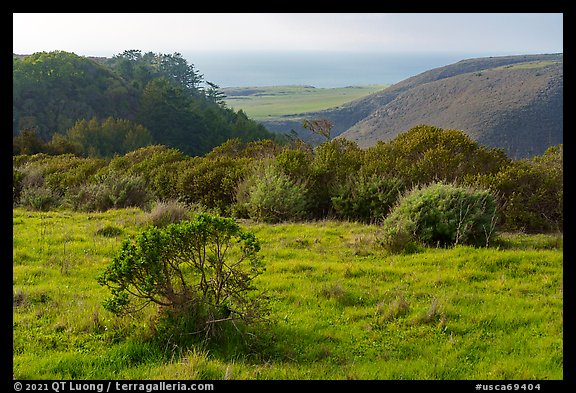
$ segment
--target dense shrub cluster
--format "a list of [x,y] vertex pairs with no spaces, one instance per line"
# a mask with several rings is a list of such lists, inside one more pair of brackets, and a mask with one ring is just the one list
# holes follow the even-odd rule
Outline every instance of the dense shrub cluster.
[[385,246],[394,251],[405,250],[411,242],[425,244],[431,246],[446,246],[459,244],[482,245],[488,245],[496,225],[496,200],[488,190],[478,190],[441,183],[435,183],[424,187],[416,187],[400,198],[397,205],[384,221],[383,226],[384,233],[383,240]]
[[255,220],[274,223],[289,220],[297,220],[304,219],[308,214],[308,191],[306,185],[298,183],[291,178],[272,162],[266,161],[257,166],[253,172],[246,178],[238,188],[237,203],[237,211],[243,211],[243,214]]
[[[281,145],[269,140],[245,143],[238,139],[229,140],[202,157],[191,157],[175,149],[159,145],[145,147],[111,159],[84,158],[72,155],[48,156],[43,154],[13,156],[13,202],[34,209],[46,209],[64,204],[79,210],[101,210],[126,206],[138,206],[149,210],[155,201],[176,201],[188,205],[200,206],[223,214],[269,222],[332,218],[368,222],[383,222],[386,217],[397,217],[394,222],[408,225],[396,210],[407,197],[422,201],[433,196],[446,205],[444,220],[453,221],[459,211],[450,209],[459,203],[469,207],[468,218],[479,207],[473,203],[488,203],[487,189],[493,198],[489,204],[497,203],[497,228],[530,232],[563,229],[563,188],[562,145],[551,148],[544,155],[522,160],[511,160],[499,149],[489,149],[472,141],[461,131],[419,125],[387,143],[381,142],[364,151],[354,143],[341,139],[327,141],[315,148],[297,141],[289,145]],[[462,222],[458,233],[442,227],[428,239],[426,234],[410,231],[418,235],[418,241],[437,243],[461,242],[486,242],[485,235],[471,235],[462,231],[468,225]],[[415,209],[418,204],[405,201],[406,209]],[[493,210],[486,205],[487,210],[478,216],[491,215]],[[445,186],[432,186],[428,192],[425,186],[439,183]],[[417,213],[436,215],[439,211]]]

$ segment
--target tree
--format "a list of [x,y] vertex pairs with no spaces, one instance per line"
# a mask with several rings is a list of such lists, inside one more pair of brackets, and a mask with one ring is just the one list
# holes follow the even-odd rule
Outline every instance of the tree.
[[46,148],[44,142],[38,135],[36,131],[32,129],[27,129],[22,131],[19,135],[13,137],[13,155],[27,154],[30,155],[43,152],[47,149]]
[[185,334],[205,332],[207,338],[214,335],[216,323],[239,320],[250,323],[263,319],[266,314],[263,296],[250,296],[257,290],[252,280],[264,271],[263,260],[259,257],[260,245],[254,234],[244,230],[232,219],[202,213],[197,215],[194,220],[171,224],[164,228],[150,227],[134,239],[128,239],[123,242],[120,250],[106,269],[98,278],[98,282],[111,290],[112,296],[104,302],[104,308],[116,314],[131,313],[153,303],[177,318],[190,318],[194,331],[180,333]]
[[[141,125],[125,119],[117,119],[109,117],[100,123],[95,117],[88,121],[84,119],[77,121],[75,125],[68,130],[65,137],[68,141],[69,146],[80,146],[82,151],[86,155],[105,157],[110,157],[116,154],[123,154],[148,145],[152,144],[152,137],[149,131]],[[57,137],[53,144],[56,144],[60,137]]]
[[312,120],[304,120],[302,126],[315,134],[323,136],[330,140],[330,134],[333,127],[333,123],[328,119],[316,119]]
[[220,87],[217,85],[211,82],[207,82],[205,83],[209,86],[206,90],[206,95],[208,100],[213,102],[223,107],[227,106],[226,105],[225,101],[226,95],[222,92],[220,91]]
[[175,53],[171,55],[167,54],[157,55],[159,67],[158,67],[160,74],[184,88],[189,94],[194,95],[199,93],[200,84],[203,80],[203,76],[197,72],[192,64],[188,64],[187,62],[180,53]]

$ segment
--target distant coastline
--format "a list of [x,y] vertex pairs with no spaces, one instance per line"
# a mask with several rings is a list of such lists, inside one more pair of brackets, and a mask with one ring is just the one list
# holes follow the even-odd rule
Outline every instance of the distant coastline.
[[272,86],[285,85],[308,85],[323,88],[329,88],[378,84],[392,84],[431,69],[451,64],[463,59],[501,54],[463,53],[405,53],[303,52],[197,52],[183,51],[182,56],[202,74],[206,80],[222,87]]

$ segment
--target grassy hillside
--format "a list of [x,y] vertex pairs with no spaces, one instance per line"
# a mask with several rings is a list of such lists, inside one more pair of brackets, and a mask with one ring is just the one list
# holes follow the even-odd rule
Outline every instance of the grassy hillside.
[[223,88],[222,92],[227,96],[225,100],[227,105],[237,110],[242,109],[248,116],[257,120],[276,120],[285,116],[296,115],[337,107],[345,103],[365,96],[385,88],[389,85],[370,85],[368,86],[352,86],[340,88],[316,88],[312,86],[274,86],[252,87],[237,87]]
[[387,255],[377,244],[378,227],[329,221],[271,225],[242,222],[260,238],[267,269],[256,284],[272,297],[271,325],[254,331],[244,339],[231,333],[230,341],[186,348],[152,341],[153,310],[146,310],[137,318],[117,317],[102,309],[101,302],[108,294],[94,279],[110,261],[124,237],[140,232],[148,222],[146,213],[135,209],[113,210],[103,213],[83,214],[66,211],[36,212],[13,210],[13,378],[20,379],[563,379],[563,269],[562,237],[553,235],[505,235],[491,248],[458,247],[451,249],[430,248],[410,255]]

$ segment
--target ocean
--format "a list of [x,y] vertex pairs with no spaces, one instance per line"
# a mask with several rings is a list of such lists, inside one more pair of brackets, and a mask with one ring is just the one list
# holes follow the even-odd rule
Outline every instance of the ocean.
[[296,85],[308,85],[320,88],[326,88],[380,84],[392,84],[431,69],[451,64],[469,58],[490,56],[489,54],[469,53],[354,53],[332,52],[183,52],[182,56],[203,76],[204,80],[215,84],[222,88],[229,87]]

